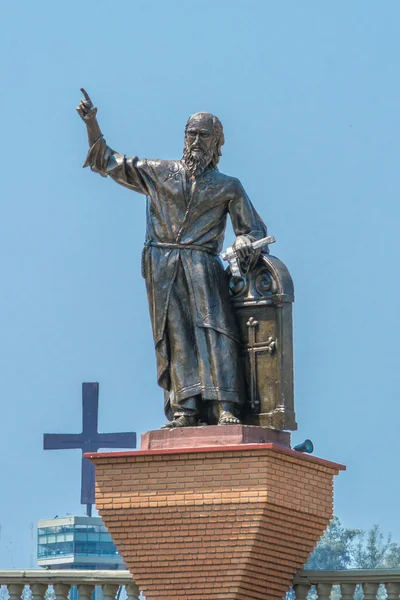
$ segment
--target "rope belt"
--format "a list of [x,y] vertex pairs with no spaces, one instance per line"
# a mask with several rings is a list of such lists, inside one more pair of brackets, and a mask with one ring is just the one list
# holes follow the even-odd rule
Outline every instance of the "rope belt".
[[218,256],[218,253],[206,247],[195,244],[166,243],[158,242],[150,240],[145,242],[145,247],[150,247],[150,246],[168,249],[172,249],[185,250],[185,249],[194,250],[205,252],[214,256]]

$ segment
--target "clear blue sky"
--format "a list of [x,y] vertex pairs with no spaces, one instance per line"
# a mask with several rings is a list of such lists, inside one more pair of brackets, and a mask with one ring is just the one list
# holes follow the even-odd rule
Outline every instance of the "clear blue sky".
[[400,543],[398,454],[399,450],[399,247],[400,3],[394,0],[308,1],[239,0],[92,2],[25,1],[3,5],[0,32],[2,155],[0,247],[2,286],[0,298],[1,331],[0,568],[29,567],[30,523],[59,514],[84,512],[79,503],[80,452],[43,452],[42,432],[78,432],[81,424],[81,381],[100,381],[100,430],[143,432],[163,424],[162,394],[155,381],[155,361],[140,262],[145,223],[144,198],[81,168],[87,151],[85,128],[75,111],[84,85],[99,108],[99,121],[109,143],[120,151],[145,157],[180,158],[184,125],[191,112],[215,112],[224,124],[226,143],[220,169],[239,178],[277,241],[273,252],[287,264],[295,281],[295,389],[299,431],[293,436],[295,443],[312,437],[318,456],[346,463],[349,469],[336,481],[336,511],[346,526],[368,527],[377,522]]

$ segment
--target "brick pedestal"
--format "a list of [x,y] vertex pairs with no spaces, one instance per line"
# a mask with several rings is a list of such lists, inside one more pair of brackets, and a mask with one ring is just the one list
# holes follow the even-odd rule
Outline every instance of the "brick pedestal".
[[246,600],[281,600],[290,585],[297,570],[303,566],[332,517],[333,478],[344,466],[295,452],[282,446],[270,443],[208,448],[153,450],[133,452],[86,454],[96,466],[96,505],[116,545],[139,587],[149,600],[168,600],[172,598]]

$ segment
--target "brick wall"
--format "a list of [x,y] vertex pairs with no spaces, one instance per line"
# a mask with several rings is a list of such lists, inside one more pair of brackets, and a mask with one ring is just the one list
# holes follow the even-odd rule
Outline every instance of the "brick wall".
[[333,478],[342,466],[312,458],[272,444],[251,445],[210,449],[149,451],[90,455],[96,466],[96,505],[123,558],[140,588],[149,600],[165,600],[169,598],[266,600],[281,599],[289,587],[296,571],[303,566],[333,515]]

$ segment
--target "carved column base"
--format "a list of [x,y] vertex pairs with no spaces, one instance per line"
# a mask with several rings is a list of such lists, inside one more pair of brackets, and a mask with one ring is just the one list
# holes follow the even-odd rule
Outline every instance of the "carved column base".
[[164,600],[188,598],[192,600],[281,600],[292,583],[295,573],[303,566],[332,517],[333,478],[344,466],[301,454],[275,444],[246,444],[226,447],[160,450],[116,453],[86,454],[95,465],[97,482],[96,505],[116,545],[136,582],[148,600]]

